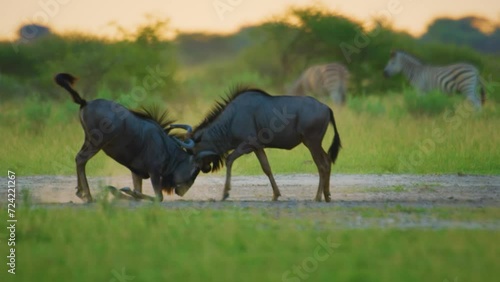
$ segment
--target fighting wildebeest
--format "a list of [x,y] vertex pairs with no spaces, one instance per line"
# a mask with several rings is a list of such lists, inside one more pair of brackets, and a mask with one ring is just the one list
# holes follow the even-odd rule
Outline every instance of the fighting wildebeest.
[[[225,163],[227,167],[226,179],[223,194],[223,200],[229,196],[232,163],[240,156],[253,152],[257,157],[264,172],[269,178],[273,191],[273,201],[277,200],[281,194],[273,177],[269,163],[263,148],[291,149],[302,143],[308,148],[319,171],[320,178],[319,185],[315,200],[320,202],[323,193],[326,201],[330,201],[329,180],[330,180],[331,164],[335,162],[341,145],[341,141],[335,122],[332,110],[312,97],[278,96],[272,96],[260,89],[236,89],[228,98],[218,103],[208,115],[194,130],[190,137],[194,140],[195,144],[193,151],[204,172],[217,170]],[[327,153],[322,149],[322,141],[330,121],[333,125],[334,133],[333,141]]]
[[167,118],[165,113],[161,115],[152,111],[139,112],[130,110],[115,102],[102,99],[88,101],[84,100],[72,86],[76,80],[71,74],[61,73],[55,76],[55,82],[70,93],[75,103],[80,104],[79,117],[85,136],[84,144],[76,156],[77,184],[77,196],[87,202],[91,202],[92,198],[86,176],[85,167],[88,160],[101,150],[119,163],[131,170],[134,190],[125,189],[121,190],[137,198],[155,199],[142,194],[142,179],[150,178],[156,197],[159,201],[163,200],[163,189],[170,195],[173,191],[180,196],[184,195],[193,183],[199,172],[193,155],[185,151],[182,147],[189,148],[194,145],[193,140],[181,141],[168,133],[173,128],[185,128],[188,132],[192,129],[187,125],[174,125]]

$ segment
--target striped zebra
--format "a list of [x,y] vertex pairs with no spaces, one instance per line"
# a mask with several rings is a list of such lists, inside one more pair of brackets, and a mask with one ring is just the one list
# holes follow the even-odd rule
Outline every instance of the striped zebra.
[[[388,63],[384,69],[384,76],[390,77],[401,72],[407,77],[411,85],[424,93],[434,90],[439,90],[445,93],[449,94],[457,92],[461,93],[467,97],[478,110],[485,101],[485,87],[480,78],[478,69],[472,65],[463,63],[455,64],[444,66],[438,66],[426,65],[413,56],[403,51],[393,51]],[[478,84],[481,86],[481,99],[479,99],[476,91]]]
[[349,73],[346,67],[338,63],[332,63],[326,64],[312,66],[306,69],[294,83],[288,92],[289,95],[302,96],[309,94],[318,95],[329,95],[334,102],[338,104],[344,104],[346,100]]

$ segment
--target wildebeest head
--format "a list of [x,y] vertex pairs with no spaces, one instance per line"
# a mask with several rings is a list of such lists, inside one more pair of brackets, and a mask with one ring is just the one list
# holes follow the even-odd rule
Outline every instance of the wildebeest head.
[[[188,191],[193,184],[200,170],[197,163],[196,163],[193,155],[189,155],[186,159],[180,162],[174,171],[171,175],[172,183],[164,183],[167,185],[163,187],[173,187],[176,195],[182,196]],[[168,182],[169,177],[167,177]]]
[[192,150],[194,146],[194,141],[189,137],[192,131],[191,126],[182,124],[171,124],[169,129],[179,128],[186,129],[187,133],[186,136],[188,136],[185,141],[180,140],[177,136],[171,136],[173,139],[179,146],[178,150],[182,151],[180,154],[182,159],[180,160],[175,169],[170,176],[165,178],[166,183],[164,183],[163,187],[172,187],[177,195],[182,196],[187,192],[194,182],[198,174],[199,174],[200,168],[196,160]]
[[[206,173],[210,172],[214,172],[220,169],[224,165],[224,161],[227,155],[227,149],[224,148],[231,145],[225,143],[219,136],[211,134],[207,129],[212,126],[215,121],[226,108],[229,103],[235,98],[235,94],[219,101],[215,105],[209,113],[195,129],[193,132],[188,135],[195,143],[192,149],[193,154],[195,155],[195,159],[202,172]],[[215,130],[220,134],[224,135],[225,128],[219,128],[219,130]],[[236,90],[232,92],[240,92]]]
[[223,165],[223,160],[224,156],[217,154],[214,149],[210,146],[214,142],[209,142],[208,137],[205,133],[205,130],[202,128],[198,128],[192,135],[192,139],[195,144],[191,150],[194,156],[195,161],[203,173],[206,173],[216,171]]

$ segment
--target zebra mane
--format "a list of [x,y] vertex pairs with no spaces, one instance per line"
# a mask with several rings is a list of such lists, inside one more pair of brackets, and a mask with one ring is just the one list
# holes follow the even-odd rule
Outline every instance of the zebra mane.
[[394,54],[399,54],[403,55],[403,59],[410,62],[410,63],[418,65],[423,65],[424,63],[419,59],[415,56],[403,50],[398,50],[394,51]]

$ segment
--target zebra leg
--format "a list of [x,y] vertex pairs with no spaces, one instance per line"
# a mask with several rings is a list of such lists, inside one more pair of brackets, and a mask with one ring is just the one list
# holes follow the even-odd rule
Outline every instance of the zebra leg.
[[346,101],[346,96],[344,87],[341,86],[343,85],[339,85],[337,88],[330,91],[330,96],[333,102],[336,104],[340,105],[344,105]]
[[477,110],[481,110],[481,101],[476,91],[476,87],[469,87],[463,91],[468,100],[473,104],[476,109]]
[[333,102],[333,103],[338,105],[342,104],[342,98],[339,89],[334,89],[332,90],[331,90],[329,94],[330,94],[331,99]]

